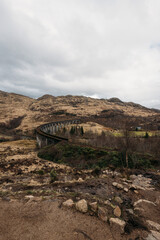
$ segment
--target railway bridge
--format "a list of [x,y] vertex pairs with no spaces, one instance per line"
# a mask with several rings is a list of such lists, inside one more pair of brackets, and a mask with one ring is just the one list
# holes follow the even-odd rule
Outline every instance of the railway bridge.
[[37,127],[36,132],[36,137],[38,145],[40,148],[48,145],[53,143],[57,143],[61,141],[68,141],[68,138],[62,137],[55,134],[61,129],[68,125],[77,124],[81,122],[81,120],[79,119],[75,119],[73,120],[68,120],[52,122],[46,124],[40,125],[42,126]]

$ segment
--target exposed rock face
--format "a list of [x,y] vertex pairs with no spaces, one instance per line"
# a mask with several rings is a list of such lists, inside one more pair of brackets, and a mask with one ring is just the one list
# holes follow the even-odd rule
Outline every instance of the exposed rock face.
[[84,213],[86,213],[88,210],[88,205],[86,200],[84,199],[81,200],[76,203],[76,209],[81,212]]
[[124,233],[125,221],[121,220],[118,218],[110,218],[109,222],[110,220],[110,225],[113,231],[115,232],[119,232],[120,234]]
[[72,199],[68,199],[67,201],[63,202],[63,206],[71,208],[74,206],[74,203]]
[[104,207],[99,207],[98,210],[98,216],[102,221],[107,222],[108,218],[107,213],[108,213],[107,209],[103,208]]

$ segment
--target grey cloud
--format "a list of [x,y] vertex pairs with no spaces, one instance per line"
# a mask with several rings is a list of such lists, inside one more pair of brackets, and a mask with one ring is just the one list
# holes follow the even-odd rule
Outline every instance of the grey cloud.
[[34,97],[38,97],[43,94],[48,93],[55,95],[76,94],[82,94],[107,98],[115,96],[127,101],[135,101],[150,107],[160,107],[160,92],[160,53],[159,49],[160,37],[160,18],[159,14],[160,8],[160,4],[159,0],[152,1],[150,0],[135,1],[127,0],[122,1],[118,0],[106,0],[94,1],[86,0],[78,1],[70,0],[66,1],[50,0],[17,0],[13,1],[9,0],[1,0],[0,5],[0,88],[2,90],[16,92]]

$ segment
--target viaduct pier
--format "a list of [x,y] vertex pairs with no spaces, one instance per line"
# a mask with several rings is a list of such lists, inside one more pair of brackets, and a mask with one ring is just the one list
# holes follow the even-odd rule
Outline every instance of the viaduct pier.
[[38,145],[41,148],[50,144],[55,143],[55,144],[61,141],[68,141],[68,138],[62,137],[55,134],[58,132],[58,131],[66,126],[74,124],[79,124],[81,122],[80,119],[75,119],[77,120],[70,120],[58,121],[45,124],[41,125],[42,126],[37,127],[36,132],[36,137]]

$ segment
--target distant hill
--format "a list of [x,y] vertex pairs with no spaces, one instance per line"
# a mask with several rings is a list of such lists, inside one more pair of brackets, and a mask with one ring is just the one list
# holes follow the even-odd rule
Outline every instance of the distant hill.
[[135,103],[129,102],[124,102],[117,98],[105,99],[95,99],[90,97],[80,96],[74,96],[70,95],[57,97],[47,94],[37,99],[35,99],[25,96],[14,93],[8,93],[0,90],[0,108],[1,112],[0,117],[0,124],[5,123],[15,118],[23,117],[20,126],[16,128],[25,131],[29,129],[32,130],[37,126],[41,124],[46,122],[53,121],[60,118],[82,117],[86,116],[87,117],[96,115],[100,115],[102,112],[107,111],[121,112],[125,115],[137,117],[139,116],[143,117],[156,116],[160,116],[160,110],[152,109],[147,108]]

